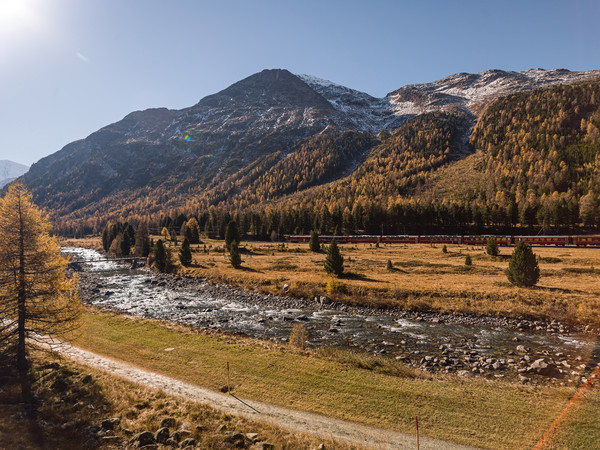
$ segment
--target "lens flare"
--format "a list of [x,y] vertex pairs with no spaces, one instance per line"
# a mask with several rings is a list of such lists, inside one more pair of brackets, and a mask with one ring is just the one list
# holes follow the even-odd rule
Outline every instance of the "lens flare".
[[192,140],[191,136],[187,135],[185,135],[184,139],[186,142],[190,142]]

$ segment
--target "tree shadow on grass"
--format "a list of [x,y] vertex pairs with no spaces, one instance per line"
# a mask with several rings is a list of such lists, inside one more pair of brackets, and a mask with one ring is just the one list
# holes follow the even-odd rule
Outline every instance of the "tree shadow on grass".
[[352,272],[344,272],[340,277],[341,279],[352,280],[365,281],[370,282],[374,282],[379,281],[368,277],[363,274]]
[[253,273],[263,273],[262,271],[248,267],[244,266],[240,266],[240,267],[236,269],[239,270],[246,272]]

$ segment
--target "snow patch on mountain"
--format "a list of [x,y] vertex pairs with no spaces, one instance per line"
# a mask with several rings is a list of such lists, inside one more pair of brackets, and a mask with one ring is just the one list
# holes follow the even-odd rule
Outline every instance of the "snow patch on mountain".
[[397,114],[418,114],[452,108],[457,108],[472,112],[481,103],[500,96],[523,91],[560,84],[571,83],[600,77],[600,71],[572,72],[565,69],[546,70],[542,69],[532,69],[520,72],[497,70],[490,70],[475,74],[459,73],[431,83],[408,85],[390,93],[386,96],[390,101],[393,111]]
[[377,133],[384,129],[394,129],[413,116],[431,112],[461,110],[468,114],[474,114],[483,103],[499,96],[560,84],[572,83],[600,77],[600,71],[574,72],[564,69],[547,70],[541,69],[531,69],[523,72],[496,70],[490,70],[474,74],[460,73],[429,83],[408,85],[390,93],[383,98],[377,98],[363,92],[355,90],[315,76],[303,74],[297,76],[322,96],[338,111],[354,124],[357,129]]
[[310,75],[304,74],[298,75],[298,77],[313,89],[320,94],[339,112],[348,120],[353,124],[356,129],[377,133],[383,129],[396,128],[406,121],[407,117],[395,113],[388,98],[376,98],[366,93],[343,86],[327,80]]
[[0,188],[4,187],[4,186],[25,173],[29,170],[28,166],[11,161],[7,160],[0,160]]

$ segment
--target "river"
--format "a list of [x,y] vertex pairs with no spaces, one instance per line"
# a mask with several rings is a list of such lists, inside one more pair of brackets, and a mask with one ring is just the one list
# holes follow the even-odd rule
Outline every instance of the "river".
[[[483,318],[463,318],[354,308],[341,305],[321,305],[309,299],[294,299],[248,292],[199,280],[157,274],[144,269],[131,269],[112,261],[88,262],[103,259],[103,255],[95,250],[79,248],[63,248],[76,261],[82,261],[80,296],[85,302],[143,317],[165,319],[198,327],[284,342],[289,336],[293,324],[303,324],[309,333],[309,346],[335,346],[354,349],[396,359],[431,372],[456,373],[462,376],[479,376],[515,379],[525,383],[577,383],[590,368],[596,342],[591,334],[567,329],[561,326],[523,320]],[[542,359],[552,370],[543,371],[531,369],[533,362]]]

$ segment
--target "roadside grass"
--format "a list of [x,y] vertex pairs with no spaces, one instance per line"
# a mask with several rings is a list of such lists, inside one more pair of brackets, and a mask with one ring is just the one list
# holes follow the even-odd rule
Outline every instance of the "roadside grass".
[[91,310],[85,313],[84,336],[75,343],[84,348],[170,376],[218,391],[227,384],[226,363],[230,363],[233,392],[239,396],[408,433],[413,433],[414,416],[419,415],[421,433],[432,437],[485,448],[524,448],[533,446],[572,394],[572,389],[561,387],[526,386],[500,381],[424,375],[417,371],[384,364],[376,359],[365,359],[348,353],[323,350],[302,351],[265,341],[192,330],[186,327],[153,320],[142,319]]
[[[140,386],[47,352],[33,351],[33,366],[31,371],[32,389],[38,400],[38,407],[34,419],[27,415],[21,402],[20,385],[15,379],[2,382],[0,392],[0,448],[6,449],[77,448],[134,448],[129,442],[136,435],[144,431],[157,432],[164,417],[173,417],[177,424],[171,428],[171,433],[178,429],[187,429],[198,443],[194,448],[211,449],[232,448],[224,431],[217,430],[221,425],[225,425],[228,431],[258,434],[256,440],[273,444],[276,448],[313,449],[323,442],[326,448],[337,448],[348,449],[357,447],[289,431],[270,425],[223,413],[212,408]],[[103,419],[120,417],[120,425],[105,438],[94,439],[89,427],[100,427]],[[245,449],[253,443],[247,439]]]

